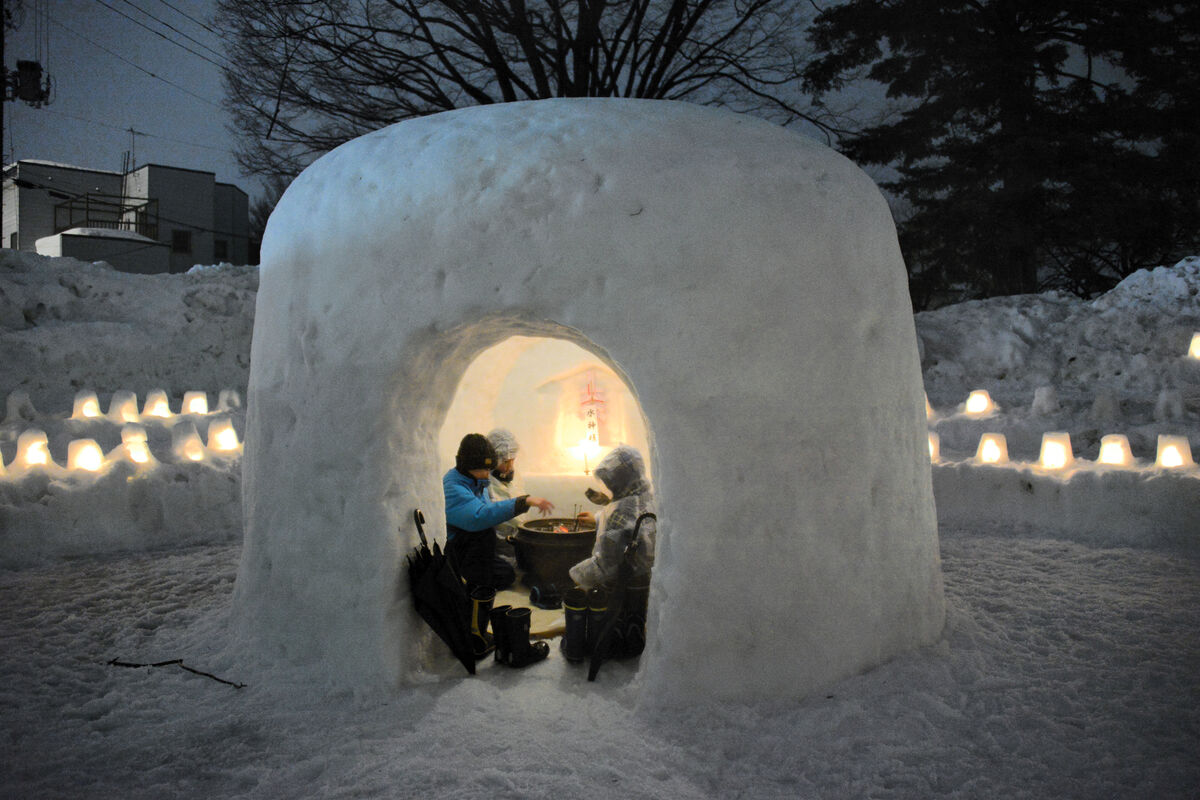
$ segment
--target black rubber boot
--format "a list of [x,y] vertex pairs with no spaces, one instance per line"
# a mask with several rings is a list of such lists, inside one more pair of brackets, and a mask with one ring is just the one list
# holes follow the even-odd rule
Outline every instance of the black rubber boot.
[[543,641],[531,642],[529,638],[531,609],[524,607],[517,607],[509,610],[506,614],[506,630],[510,651],[508,663],[510,667],[521,668],[545,659],[549,653],[549,645]]
[[505,616],[512,607],[510,604],[492,607],[489,615],[495,648],[494,653],[495,661],[506,664],[509,662],[511,649],[509,643],[507,622]]
[[477,661],[484,658],[493,651],[494,645],[492,637],[488,633],[489,616],[495,597],[495,589],[481,586],[471,591],[471,640],[474,656]]
[[576,587],[567,591],[563,600],[565,620],[565,631],[561,644],[561,649],[565,659],[572,663],[579,663],[585,660],[588,654],[587,646],[588,603],[586,590]]
[[589,591],[587,597],[588,608],[587,615],[586,655],[590,656],[594,653],[599,635],[604,625],[607,613],[608,593],[603,587],[596,587]]

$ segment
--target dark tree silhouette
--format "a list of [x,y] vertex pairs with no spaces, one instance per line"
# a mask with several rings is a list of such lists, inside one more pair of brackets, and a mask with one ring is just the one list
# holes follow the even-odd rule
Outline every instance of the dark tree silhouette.
[[225,72],[227,103],[240,138],[239,161],[251,173],[293,176],[317,156],[358,135],[404,119],[470,105],[556,97],[634,97],[687,100],[762,115],[786,125],[800,120],[828,132],[837,128],[836,116],[827,111],[814,112],[799,91],[799,74],[805,63],[807,7],[790,0],[295,0],[220,0],[217,20],[226,33],[229,68]]
[[821,12],[810,33],[818,54],[805,71],[807,86],[817,92],[839,88],[862,73],[886,86],[889,97],[907,104],[898,116],[842,139],[843,151],[861,163],[891,165],[898,176],[884,184],[910,211],[899,227],[918,305],[951,283],[978,295],[1021,293],[1056,287],[1086,295],[1104,289],[1134,270],[1192,252],[1200,242],[1200,163],[1197,130],[1200,71],[1198,24],[1200,4],[1141,0],[850,0]]

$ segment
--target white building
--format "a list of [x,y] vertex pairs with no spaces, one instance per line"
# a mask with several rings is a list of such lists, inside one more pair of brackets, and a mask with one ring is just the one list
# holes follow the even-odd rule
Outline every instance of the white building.
[[197,264],[248,263],[250,256],[248,194],[232,184],[215,182],[214,173],[153,164],[143,165],[128,173],[89,169],[39,160],[21,160],[6,167],[3,174],[3,247],[46,255],[68,256],[90,261],[103,260],[127,272],[182,272]]

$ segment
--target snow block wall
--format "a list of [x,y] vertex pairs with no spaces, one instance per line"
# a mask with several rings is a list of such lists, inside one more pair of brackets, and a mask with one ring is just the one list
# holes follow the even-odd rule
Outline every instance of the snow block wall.
[[648,645],[638,675],[647,697],[796,697],[939,637],[944,612],[920,370],[906,276],[887,204],[866,174],[831,150],[761,120],[685,104],[641,100],[563,99],[470,108],[401,123],[347,143],[310,166],[286,192],[266,228],[252,350],[244,465],[245,544],[233,601],[239,649],[314,665],[340,685],[403,684],[462,669],[431,654],[437,647],[409,603],[403,557],[417,543],[411,509],[422,507],[438,540],[445,535],[437,435],[461,375],[479,352],[514,335],[558,337],[585,347],[626,380],[645,413],[660,513],[657,565],[653,576]]

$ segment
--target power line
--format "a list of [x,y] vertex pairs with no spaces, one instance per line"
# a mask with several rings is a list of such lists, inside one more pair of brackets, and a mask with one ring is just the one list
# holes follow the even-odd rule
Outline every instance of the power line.
[[[137,131],[136,134],[193,147],[207,149],[227,154],[232,151],[228,148],[224,148],[196,143],[147,132]],[[128,127],[122,127],[84,117],[44,108],[46,112],[103,127],[128,133]]]
[[127,5],[131,7],[188,40],[203,48],[219,58],[223,58],[223,54],[215,50],[206,44],[194,38],[193,37],[136,5],[129,0],[121,0]]
[[121,55],[95,42],[55,19],[54,23],[68,32],[110,55],[126,63],[147,75],[189,95],[216,108],[221,109],[220,105],[146,69]]
[[150,32],[213,65],[223,69],[224,65],[211,59],[204,55],[195,51],[179,42],[152,28],[114,7],[104,0],[95,0],[95,2],[109,9],[119,15]]
[[206,23],[191,16],[166,0],[157,0],[162,4],[173,10],[177,13],[193,22],[198,26],[219,37],[222,35],[219,32],[211,27]]

